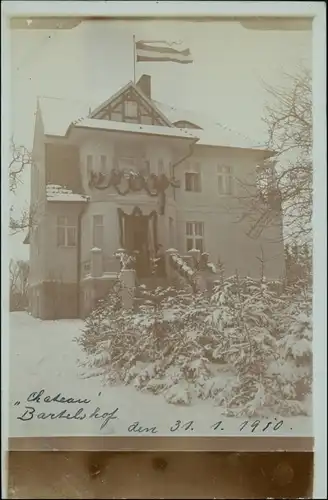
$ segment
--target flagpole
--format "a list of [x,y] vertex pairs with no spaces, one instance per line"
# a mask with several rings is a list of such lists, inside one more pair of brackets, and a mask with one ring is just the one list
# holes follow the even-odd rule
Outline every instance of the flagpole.
[[136,81],[136,48],[135,35],[133,35],[133,82],[135,85]]

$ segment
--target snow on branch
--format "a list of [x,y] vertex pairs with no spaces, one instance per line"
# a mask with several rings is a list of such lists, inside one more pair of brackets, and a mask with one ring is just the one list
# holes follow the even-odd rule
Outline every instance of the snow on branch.
[[83,334],[77,341],[86,354],[88,360],[83,365],[86,371],[96,369],[106,384],[133,385],[136,389],[162,397],[170,404],[192,405],[201,400],[212,400],[222,414],[229,416],[309,415],[310,409],[307,404],[312,382],[312,363],[311,350],[312,336],[311,305],[312,293],[310,283],[304,279],[291,286],[284,282],[271,282],[233,275],[218,282],[211,295],[180,289],[170,289],[142,290],[144,299],[138,310],[126,310],[119,306],[115,292],[111,292],[87,318]]

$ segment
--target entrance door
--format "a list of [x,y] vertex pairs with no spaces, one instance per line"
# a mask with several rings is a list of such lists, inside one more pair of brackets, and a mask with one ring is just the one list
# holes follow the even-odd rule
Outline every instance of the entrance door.
[[139,277],[145,277],[150,274],[149,247],[148,222],[148,217],[141,215],[126,215],[125,230],[125,234],[126,248],[129,253],[137,252],[136,257],[136,272]]

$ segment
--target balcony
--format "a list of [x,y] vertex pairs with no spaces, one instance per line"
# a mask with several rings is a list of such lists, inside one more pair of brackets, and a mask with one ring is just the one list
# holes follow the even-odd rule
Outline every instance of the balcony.
[[95,259],[91,254],[91,258],[81,263],[81,280],[89,278],[99,278],[101,277],[105,279],[107,278],[109,279],[117,277],[120,270],[120,265],[118,260],[114,257],[110,257],[101,254],[100,258],[97,259],[98,255]]
[[[149,160],[139,159],[114,159],[112,164],[110,170],[104,168],[100,171],[93,171],[90,163],[89,168],[89,173],[88,186],[93,190],[110,190],[114,194],[125,195],[129,193],[134,195],[139,194],[147,194],[152,196],[156,196],[174,198],[175,188],[179,187],[180,183],[175,179],[171,178],[171,172],[158,169],[156,164],[153,170]],[[128,160],[132,160],[130,164]]]

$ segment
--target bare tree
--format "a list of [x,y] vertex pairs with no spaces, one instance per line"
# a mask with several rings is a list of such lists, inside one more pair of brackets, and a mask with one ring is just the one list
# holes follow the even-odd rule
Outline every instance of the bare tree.
[[18,290],[18,289],[19,267],[16,261],[12,259],[11,259],[9,264],[9,268],[10,288],[10,293],[13,293]]
[[[17,146],[12,137],[10,146],[11,158],[9,165],[9,187],[10,193],[15,194],[19,185],[22,184],[22,177],[25,169],[32,164],[32,155],[25,146]],[[10,218],[9,222],[10,234],[15,234],[21,231],[29,228],[32,224],[32,214],[33,210],[29,209],[22,210],[18,218],[14,216],[14,206],[11,204],[10,211]]]
[[24,170],[27,165],[31,165],[32,161],[32,157],[30,152],[23,146],[17,146],[15,143],[13,138],[11,138],[10,150],[11,152],[11,160],[9,164],[9,184],[10,192],[14,193],[21,182],[21,176]]
[[28,304],[28,285],[29,267],[29,263],[21,260],[17,261],[11,259],[9,265],[10,291],[10,311],[24,310]]
[[265,88],[271,98],[271,103],[266,106],[263,120],[267,126],[268,134],[267,148],[275,153],[273,158],[258,166],[256,187],[238,179],[242,186],[243,196],[238,195],[238,202],[243,206],[242,215],[238,221],[247,218],[251,221],[249,236],[256,238],[271,224],[279,224],[276,214],[283,217],[284,231],[284,239],[300,241],[310,240],[311,234],[312,208],[312,86],[311,73],[302,67],[296,75],[285,74],[286,86],[275,87],[265,84]]
[[312,183],[313,172],[312,153],[313,136],[312,131],[312,80],[310,72],[303,68],[295,75],[285,75],[290,85],[277,88],[266,86],[267,91],[273,98],[273,104],[266,107],[266,115],[264,119],[268,129],[269,135],[268,146],[278,153],[276,158],[280,160],[276,176],[276,185],[279,190],[282,202],[285,230],[287,235],[294,239],[303,239],[311,235],[312,207],[313,194]]

